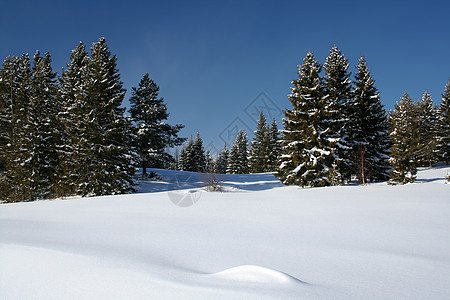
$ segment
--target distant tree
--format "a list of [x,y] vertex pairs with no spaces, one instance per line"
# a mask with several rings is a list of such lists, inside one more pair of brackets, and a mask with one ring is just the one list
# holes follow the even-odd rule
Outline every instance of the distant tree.
[[164,150],[168,147],[180,146],[185,139],[178,137],[178,132],[185,126],[178,124],[173,126],[165,123],[169,116],[166,105],[163,98],[158,98],[159,92],[159,88],[154,81],[150,78],[147,72],[140,82],[138,88],[132,86],[132,96],[130,99],[131,107],[129,111],[133,121],[137,127],[135,131],[135,146],[139,155],[144,177],[145,176],[147,167],[162,168],[168,165],[174,159]]
[[181,152],[180,151],[179,164],[179,170],[186,171],[194,171],[194,159],[193,140],[192,135],[186,142],[183,146]]
[[249,162],[253,173],[260,173],[269,171],[269,163],[268,159],[269,151],[270,135],[269,128],[266,123],[266,119],[262,111],[260,111],[259,118],[256,131],[254,131],[254,136],[253,140],[250,145],[250,153]]
[[292,81],[291,93],[288,97],[293,109],[285,109],[284,114],[282,136],[282,154],[280,158],[281,165],[274,174],[286,185],[294,184],[304,186],[325,186],[339,183],[340,179],[336,163],[337,152],[336,144],[339,140],[329,126],[337,127],[329,121],[331,115],[336,114],[332,104],[327,100],[328,96],[324,94],[322,80],[320,76],[321,66],[316,60],[312,53],[308,52],[303,61],[303,65],[298,66],[298,79]]
[[212,173],[216,172],[215,171],[215,167],[214,160],[209,150],[206,150],[205,157],[205,172]]
[[225,174],[227,173],[227,169],[229,156],[229,152],[226,146],[226,144],[224,144],[224,147],[222,151],[220,152],[215,161],[215,169],[217,173]]
[[267,155],[268,167],[267,172],[272,172],[276,171],[281,153],[281,146],[279,141],[280,137],[279,138],[279,133],[275,118],[274,118],[271,125],[268,129],[269,129],[269,150]]
[[203,145],[203,141],[200,136],[199,132],[198,131],[195,140],[194,138],[193,145],[193,171],[198,172],[202,172],[205,170],[206,166],[206,160],[205,151]]
[[230,152],[228,160],[227,173],[234,174],[249,174],[250,168],[248,158],[248,145],[247,136],[244,131],[240,130],[234,141],[232,146]]
[[389,113],[390,133],[391,142],[392,142],[390,162],[393,168],[390,174],[391,176],[390,183],[394,184],[399,183],[403,184],[413,182],[414,183],[417,171],[417,158],[419,151],[420,144],[419,123],[414,102],[408,95],[407,93],[404,93],[399,103],[395,103],[395,111]]
[[437,146],[438,152],[440,159],[446,162],[448,165],[450,161],[450,80],[449,80],[442,95],[442,99],[440,104],[438,108],[438,115],[439,119],[438,126],[438,142]]
[[389,173],[390,167],[388,163],[389,155],[389,126],[386,113],[380,101],[380,96],[377,90],[374,86],[375,81],[372,77],[365,61],[364,57],[360,57],[355,76],[355,87],[352,98],[349,102],[348,109],[348,120],[347,124],[348,140],[352,149],[353,155],[353,169],[357,179],[364,184],[368,181],[383,180],[389,179]]

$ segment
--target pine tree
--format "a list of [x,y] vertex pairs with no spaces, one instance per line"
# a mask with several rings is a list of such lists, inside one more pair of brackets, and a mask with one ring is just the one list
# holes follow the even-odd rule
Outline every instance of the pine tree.
[[82,186],[84,195],[103,195],[118,194],[133,191],[134,182],[132,178],[135,172],[134,157],[128,146],[131,134],[131,122],[123,116],[124,110],[121,106],[126,91],[123,87],[117,67],[117,57],[111,54],[104,38],[100,38],[97,43],[93,43],[91,50],[91,57],[88,67],[89,75],[87,79],[86,90],[89,113],[85,116],[89,121],[89,126],[87,138],[91,151],[91,162],[89,168],[83,178]]
[[350,77],[352,73],[348,71],[349,65],[348,60],[341,52],[335,44],[330,51],[330,55],[326,59],[326,61],[323,67],[325,72],[324,84],[325,94],[327,94],[326,106],[324,108],[327,114],[326,123],[328,127],[326,134],[328,140],[332,141],[329,146],[336,149],[335,160],[331,165],[337,166],[338,178],[335,178],[340,182],[341,180],[348,181],[352,174],[351,146],[349,141],[348,120],[348,104],[352,96],[351,89],[351,82]]
[[249,162],[248,159],[247,136],[244,131],[240,130],[238,134],[233,142],[229,155],[227,169],[227,173],[232,174],[248,174],[250,170]]
[[32,90],[32,80],[29,56],[25,54],[20,57],[10,57],[6,59],[3,65],[2,76],[3,94],[1,107],[6,107],[6,121],[11,126],[7,130],[8,140],[3,157],[5,161],[4,171],[1,175],[0,186],[0,198],[9,202],[24,201],[33,201],[39,197],[35,190],[35,181],[32,175],[33,143],[33,129],[31,125],[30,110],[30,106]]
[[194,155],[193,144],[194,142],[192,137],[192,135],[188,141],[184,144],[180,153],[179,164],[179,169],[183,171],[194,171],[194,164],[193,159],[194,161]]
[[57,138],[61,129],[56,117],[60,108],[57,105],[55,98],[57,90],[56,81],[56,73],[52,71],[50,54],[47,52],[43,58],[37,50],[34,59],[34,66],[32,72],[32,85],[29,121],[30,127],[33,133],[31,136],[32,151],[33,155],[30,161],[30,176],[34,183],[34,191],[39,198],[49,198],[57,196],[56,191],[56,169],[58,165],[57,145],[58,141]]
[[415,177],[417,172],[417,158],[419,150],[420,135],[419,134],[419,124],[414,102],[408,95],[407,93],[404,93],[399,103],[395,103],[395,111],[389,113],[390,133],[391,142],[392,142],[390,162],[393,168],[390,174],[391,176],[390,183],[394,184],[399,183],[403,184],[415,181]]
[[438,126],[438,144],[437,146],[439,157],[449,165],[450,159],[450,80],[449,80],[442,95],[442,99],[438,109],[438,115],[439,119]]
[[89,75],[88,67],[90,59],[83,43],[80,42],[71,54],[69,63],[59,78],[59,86],[57,98],[61,108],[58,114],[58,120],[64,129],[58,137],[59,140],[57,149],[59,158],[58,179],[57,185],[58,192],[61,196],[78,195],[85,195],[83,185],[86,183],[85,174],[89,172],[91,157],[91,145],[89,141],[88,130],[90,125],[87,117],[90,113],[90,108],[87,97],[87,78]]
[[335,184],[339,181],[335,157],[336,153],[335,145],[339,139],[330,137],[330,114],[329,102],[324,94],[322,80],[320,76],[321,66],[316,60],[312,53],[308,52],[303,61],[303,65],[298,66],[298,79],[292,81],[291,93],[288,97],[293,109],[285,109],[284,114],[282,136],[282,154],[280,158],[280,165],[274,174],[286,185],[294,184],[304,186],[325,186]]
[[135,143],[143,171],[143,175],[146,175],[146,167],[161,168],[166,166],[168,162],[172,160],[170,155],[165,150],[166,148],[181,145],[184,140],[178,136],[178,132],[185,126],[178,124],[174,126],[165,123],[169,116],[166,105],[163,98],[158,98],[159,92],[159,88],[154,81],[150,78],[147,72],[140,82],[138,88],[132,86],[132,96],[130,99],[131,107],[129,111],[133,120],[137,126],[135,134],[136,138]]
[[268,129],[269,129],[269,144],[268,148],[269,148],[267,156],[267,163],[268,167],[267,172],[274,172],[278,166],[279,159],[281,154],[281,146],[279,142],[279,133],[275,118],[274,118],[271,125]]
[[200,136],[199,132],[198,131],[195,139],[194,139],[192,147],[193,153],[193,171],[197,172],[201,172],[205,171],[206,166],[206,162],[205,151],[203,145],[203,141]]
[[260,111],[259,119],[257,123],[257,128],[254,133],[254,137],[250,147],[250,153],[249,162],[253,173],[260,173],[267,172],[269,169],[268,161],[267,157],[269,153],[269,141],[270,135],[268,126],[267,126],[265,117],[262,111]]
[[421,100],[416,105],[417,113],[419,124],[419,130],[420,140],[419,153],[417,158],[418,162],[418,166],[431,166],[435,164],[438,159],[436,150],[438,141],[438,128],[438,119],[437,110],[433,103],[432,99],[427,90],[423,95]]
[[204,171],[209,173],[213,173],[217,172],[215,170],[214,160],[209,150],[207,150],[205,154],[205,169]]
[[380,101],[380,96],[377,90],[374,86],[375,81],[372,77],[365,61],[364,57],[360,57],[355,76],[355,88],[353,92],[353,97],[350,101],[348,107],[348,131],[353,154],[353,169],[358,180],[364,184],[368,181],[385,180],[389,178],[389,167],[388,163],[389,155],[389,143],[388,122],[386,113]]
[[226,144],[224,144],[224,148],[223,149],[219,154],[215,161],[215,167],[216,173],[226,174],[227,172],[228,162],[229,156],[229,152],[226,146]]

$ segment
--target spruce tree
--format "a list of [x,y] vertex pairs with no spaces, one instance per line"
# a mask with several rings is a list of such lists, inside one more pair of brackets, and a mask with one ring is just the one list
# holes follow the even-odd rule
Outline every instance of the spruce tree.
[[211,173],[215,173],[215,167],[214,160],[209,150],[206,150],[205,157],[205,172]]
[[254,132],[254,137],[251,143],[250,148],[250,153],[249,162],[253,173],[261,173],[269,171],[269,162],[268,160],[270,135],[268,126],[267,126],[265,117],[262,111],[260,111],[259,119],[257,123],[257,128]]
[[132,96],[130,99],[131,107],[129,111],[133,121],[136,125],[135,136],[135,145],[140,158],[141,166],[143,170],[143,175],[146,175],[146,167],[163,168],[171,160],[171,156],[165,151],[166,148],[181,145],[184,140],[178,136],[178,132],[185,126],[178,124],[174,126],[165,123],[169,116],[167,110],[167,106],[163,98],[159,98],[159,86],[150,78],[147,72],[141,80],[138,87],[132,87]]
[[303,65],[298,65],[298,79],[292,81],[291,93],[288,97],[293,109],[285,109],[284,114],[282,136],[282,154],[280,158],[280,165],[274,174],[286,185],[294,184],[304,186],[325,186],[339,183],[336,161],[336,150],[335,146],[339,138],[333,138],[329,136],[330,128],[330,115],[329,102],[324,94],[322,80],[320,76],[321,66],[316,60],[312,52],[308,52],[303,61]]
[[222,150],[219,154],[215,161],[215,167],[216,173],[226,174],[227,172],[228,162],[229,156],[229,152],[226,146],[226,144],[224,144],[224,148]]
[[227,169],[227,173],[232,174],[248,174],[250,170],[249,162],[248,159],[247,136],[244,131],[240,130],[238,134],[233,142],[229,155]]
[[438,143],[437,147],[439,156],[439,158],[449,164],[450,160],[450,79],[445,87],[445,90],[442,96],[441,102],[438,109],[438,119],[439,117],[438,126]]
[[90,139],[88,135],[90,125],[87,116],[91,114],[90,107],[87,96],[87,82],[89,74],[88,67],[90,59],[83,43],[80,42],[71,54],[69,63],[59,78],[59,86],[57,98],[61,108],[58,114],[58,120],[64,130],[60,133],[57,151],[59,157],[58,180],[57,184],[58,188],[58,192],[61,196],[78,195],[86,195],[83,187],[86,183],[85,174],[90,170],[91,152],[91,148]]
[[205,171],[206,166],[206,162],[205,151],[203,145],[203,141],[200,136],[200,135],[198,131],[195,139],[194,139],[192,147],[193,153],[193,171],[197,172],[201,172]]
[[380,101],[380,96],[377,90],[374,86],[375,81],[372,77],[365,61],[364,57],[360,57],[355,76],[355,87],[353,93],[353,97],[350,101],[348,107],[348,115],[347,130],[353,153],[353,172],[358,180],[364,184],[368,181],[385,180],[389,179],[389,172],[390,168],[388,164],[389,154],[389,125],[386,113]]
[[395,111],[389,113],[390,135],[392,145],[390,149],[391,153],[390,163],[394,169],[390,172],[390,183],[394,184],[399,183],[403,184],[415,181],[417,170],[417,158],[419,151],[420,144],[419,125],[418,119],[414,102],[408,95],[407,93],[404,93],[399,103],[395,103]]
[[438,158],[436,151],[438,140],[438,119],[437,110],[433,103],[432,99],[427,90],[423,95],[421,100],[416,104],[417,114],[419,123],[419,127],[420,143],[418,157],[418,166],[422,166],[422,167],[434,165],[437,162]]
[[117,67],[116,56],[110,54],[105,38],[101,38],[91,47],[91,58],[88,65],[89,76],[87,77],[86,92],[89,113],[85,116],[89,121],[89,125],[87,137],[90,148],[90,156],[91,160],[89,168],[83,176],[82,189],[82,195],[103,195],[118,194],[133,191],[134,182],[132,177],[135,171],[134,158],[128,144],[131,134],[131,122],[123,114],[126,109],[121,107],[126,91],[123,87]]
[[352,96],[351,85],[349,66],[348,60],[341,52],[335,44],[330,51],[330,55],[327,57],[323,68],[325,72],[324,83],[324,91],[327,96],[326,104],[324,108],[327,115],[324,121],[328,128],[326,134],[328,140],[331,141],[329,147],[336,148],[335,161],[331,164],[337,167],[338,182],[349,180],[352,172],[351,147],[349,139],[348,122],[348,104]]
[[43,58],[37,50],[34,59],[34,66],[32,72],[32,84],[30,110],[29,119],[30,127],[33,133],[31,138],[32,142],[32,150],[33,156],[30,161],[30,176],[34,183],[34,190],[39,198],[49,198],[57,196],[56,187],[56,169],[58,165],[58,156],[57,152],[58,138],[61,128],[56,118],[59,108],[55,99],[57,89],[56,82],[56,73],[52,71],[50,54],[47,52]]
[[33,201],[39,197],[35,188],[35,178],[31,176],[33,170],[32,161],[34,156],[33,149],[33,131],[30,105],[32,90],[32,79],[29,56],[25,54],[20,57],[7,58],[3,65],[2,76],[3,94],[1,106],[7,108],[6,117],[10,126],[7,130],[8,139],[3,156],[5,160],[4,172],[1,174],[0,187],[0,198],[9,202],[24,201]]
[[183,146],[181,152],[180,151],[179,165],[179,169],[182,171],[194,171],[194,155],[193,144],[194,142],[192,136],[186,142]]
[[266,171],[269,172],[274,172],[278,166],[279,159],[281,154],[281,146],[279,142],[279,133],[275,118],[274,118],[271,125],[268,129],[269,129],[268,147],[267,162],[268,167]]

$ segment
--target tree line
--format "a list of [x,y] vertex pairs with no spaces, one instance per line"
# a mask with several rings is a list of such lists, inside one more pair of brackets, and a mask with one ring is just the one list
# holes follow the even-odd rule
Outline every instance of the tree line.
[[183,145],[176,164],[176,170],[228,174],[241,174],[271,172],[276,169],[281,149],[279,142],[279,133],[275,118],[270,126],[261,110],[257,123],[257,127],[253,139],[249,145],[247,134],[242,130],[238,131],[229,151],[226,144],[216,157],[212,157],[210,151],[204,149],[202,140],[198,132],[194,140],[192,137]]
[[393,112],[386,113],[380,101],[380,95],[374,85],[375,81],[371,75],[364,57],[360,57],[352,83],[348,60],[335,45],[323,65],[316,60],[312,52],[308,52],[303,60],[303,64],[298,66],[298,78],[292,81],[291,93],[288,97],[293,107],[284,111],[283,128],[281,132],[282,152],[278,169],[274,173],[285,185],[294,184],[302,186],[326,186],[343,184],[355,179],[361,182],[388,180],[393,184],[410,182],[414,181],[418,166],[430,166],[439,161],[449,162],[449,94],[450,82],[446,85],[441,104],[437,107],[433,105],[430,95],[426,91],[421,101],[415,102],[405,93]]
[[130,117],[125,116],[125,108],[121,107],[126,92],[120,79],[116,56],[111,54],[103,37],[92,45],[90,56],[82,42],[72,51],[69,62],[59,77],[52,71],[50,53],[43,56],[37,51],[31,62],[28,55],[6,57],[0,70],[0,199],[11,202],[79,195],[83,196],[106,195],[130,192],[134,190],[133,176],[137,165],[165,167],[172,159],[165,151],[166,147],[179,145],[185,140],[177,136],[183,125],[170,125],[165,122],[168,116],[167,107],[162,98],[158,97],[159,87],[145,74],[138,87],[132,89]]

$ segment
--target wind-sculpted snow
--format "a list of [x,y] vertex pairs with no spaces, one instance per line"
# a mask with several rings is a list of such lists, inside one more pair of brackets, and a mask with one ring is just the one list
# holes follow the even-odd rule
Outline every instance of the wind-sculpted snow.
[[[300,188],[293,186],[283,186],[270,174],[240,175],[226,175],[224,182],[227,192],[215,193],[206,191],[195,173],[156,170],[163,179],[159,181],[143,181],[138,194],[66,199],[0,205],[0,299],[450,299],[450,184],[445,184],[445,177],[450,167],[420,170],[415,184],[390,186],[385,183],[319,188]],[[201,198],[193,205],[184,208],[173,204],[169,192],[192,193],[201,190]],[[174,177],[185,180],[180,190],[173,189]]]

